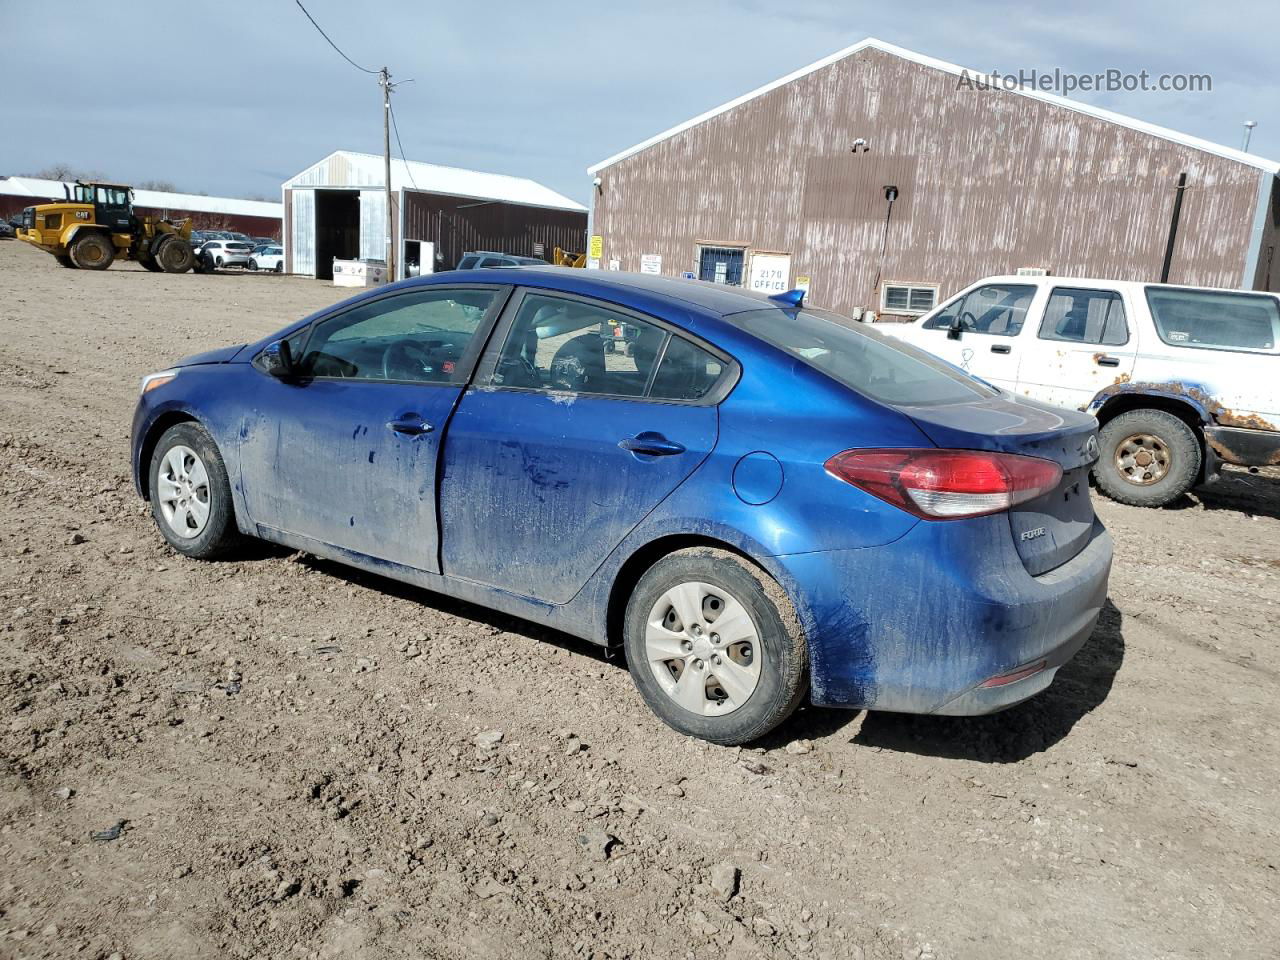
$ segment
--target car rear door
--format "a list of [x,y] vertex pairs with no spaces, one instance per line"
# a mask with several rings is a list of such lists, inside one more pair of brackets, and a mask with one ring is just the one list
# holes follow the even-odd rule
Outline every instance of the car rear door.
[[301,375],[283,380],[260,371],[241,431],[239,482],[250,518],[270,540],[273,531],[334,546],[362,555],[433,572],[440,571],[436,503],[438,459],[447,422],[509,288],[496,285],[428,286],[376,298],[318,320],[307,333],[291,339],[299,349]]
[[[705,459],[717,441],[718,401],[735,373],[731,359],[676,335],[664,322],[586,298],[528,290],[512,298],[473,386],[462,397],[446,438],[440,492],[443,573],[554,603],[570,601],[619,542]],[[631,356],[605,352],[601,330],[623,321],[641,330]]]
[[1026,342],[1019,372],[1018,391],[1039,400],[1078,409],[1084,409],[1103,388],[1129,379],[1133,372],[1138,348],[1136,325],[1130,325],[1128,318],[1132,307],[1119,289],[1062,284],[1051,287],[1042,308],[1037,311],[1038,323],[1029,324],[1024,336]]

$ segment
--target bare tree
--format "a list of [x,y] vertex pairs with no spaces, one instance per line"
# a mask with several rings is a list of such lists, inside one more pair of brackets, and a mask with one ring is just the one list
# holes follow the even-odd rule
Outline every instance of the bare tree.
[[136,188],[161,192],[167,192],[176,193],[181,192],[173,182],[165,180],[146,180],[135,184]]
[[66,163],[53,163],[35,172],[19,174],[19,176],[60,181],[89,180],[99,180],[106,179],[101,173],[76,167]]

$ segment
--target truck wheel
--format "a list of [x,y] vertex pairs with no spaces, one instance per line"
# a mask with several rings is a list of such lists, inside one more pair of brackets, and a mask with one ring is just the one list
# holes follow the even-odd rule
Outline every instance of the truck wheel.
[[138,262],[147,270],[153,272],[160,272],[162,268],[153,257],[145,255],[138,257]]
[[195,260],[193,252],[189,244],[180,238],[175,236],[161,242],[156,251],[155,256],[156,261],[165,272],[178,274],[185,273],[191,270]]
[[1099,433],[1100,457],[1093,470],[1094,479],[1100,489],[1112,499],[1129,505],[1151,507],[1163,506],[1179,498],[1195,484],[1201,470],[1202,452],[1197,436],[1185,422],[1170,413],[1155,409],[1138,409],[1121,414],[1106,423]]
[[56,260],[62,267],[75,269],[75,264],[72,260],[69,255],[59,254],[54,256]]
[[114,246],[106,235],[99,232],[88,232],[78,236],[69,249],[70,257],[76,267],[88,270],[103,270],[108,268],[114,260],[115,254]]
[[718,744],[737,745],[759,739],[791,715],[806,691],[807,651],[804,635],[790,601],[777,583],[735,554],[706,546],[680,550],[661,559],[640,578],[628,602],[624,624],[624,642],[629,669],[637,688],[652,711],[674,730]]

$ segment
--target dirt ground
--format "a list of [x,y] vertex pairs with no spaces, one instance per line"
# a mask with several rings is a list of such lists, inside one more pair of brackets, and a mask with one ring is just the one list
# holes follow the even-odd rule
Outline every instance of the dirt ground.
[[[1280,477],[1238,472],[1173,509],[1146,511],[1097,502],[1118,546],[1109,605],[1093,638],[1045,695],[1005,714],[973,720],[803,709],[760,749],[722,749],[676,736],[645,710],[623,666],[587,643],[305,556],[265,548],[238,562],[190,562],[166,548],[128,478],[128,432],[139,376],[187,353],[258,337],[344,295],[326,283],[266,275],[166,276],[118,265],[104,274],[67,270],[39,251],[3,241],[0,265],[0,958],[692,957],[938,958],[1275,957],[1280,935],[1280,679],[1275,648],[1280,611]],[[116,839],[90,838],[123,823]]]

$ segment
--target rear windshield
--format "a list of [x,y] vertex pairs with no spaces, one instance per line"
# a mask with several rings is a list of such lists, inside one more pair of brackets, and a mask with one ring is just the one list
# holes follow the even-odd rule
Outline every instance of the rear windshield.
[[1280,301],[1269,295],[1203,290],[1190,290],[1166,287],[1148,287],[1145,293],[1161,340],[1173,346],[1275,352],[1280,341]]
[[997,395],[998,391],[923,351],[880,334],[867,326],[826,311],[766,309],[731,315],[726,319],[862,394],[881,402],[896,406],[968,402]]
[[230,241],[225,243],[225,250],[242,251],[251,250],[251,247],[248,243],[235,241]]

